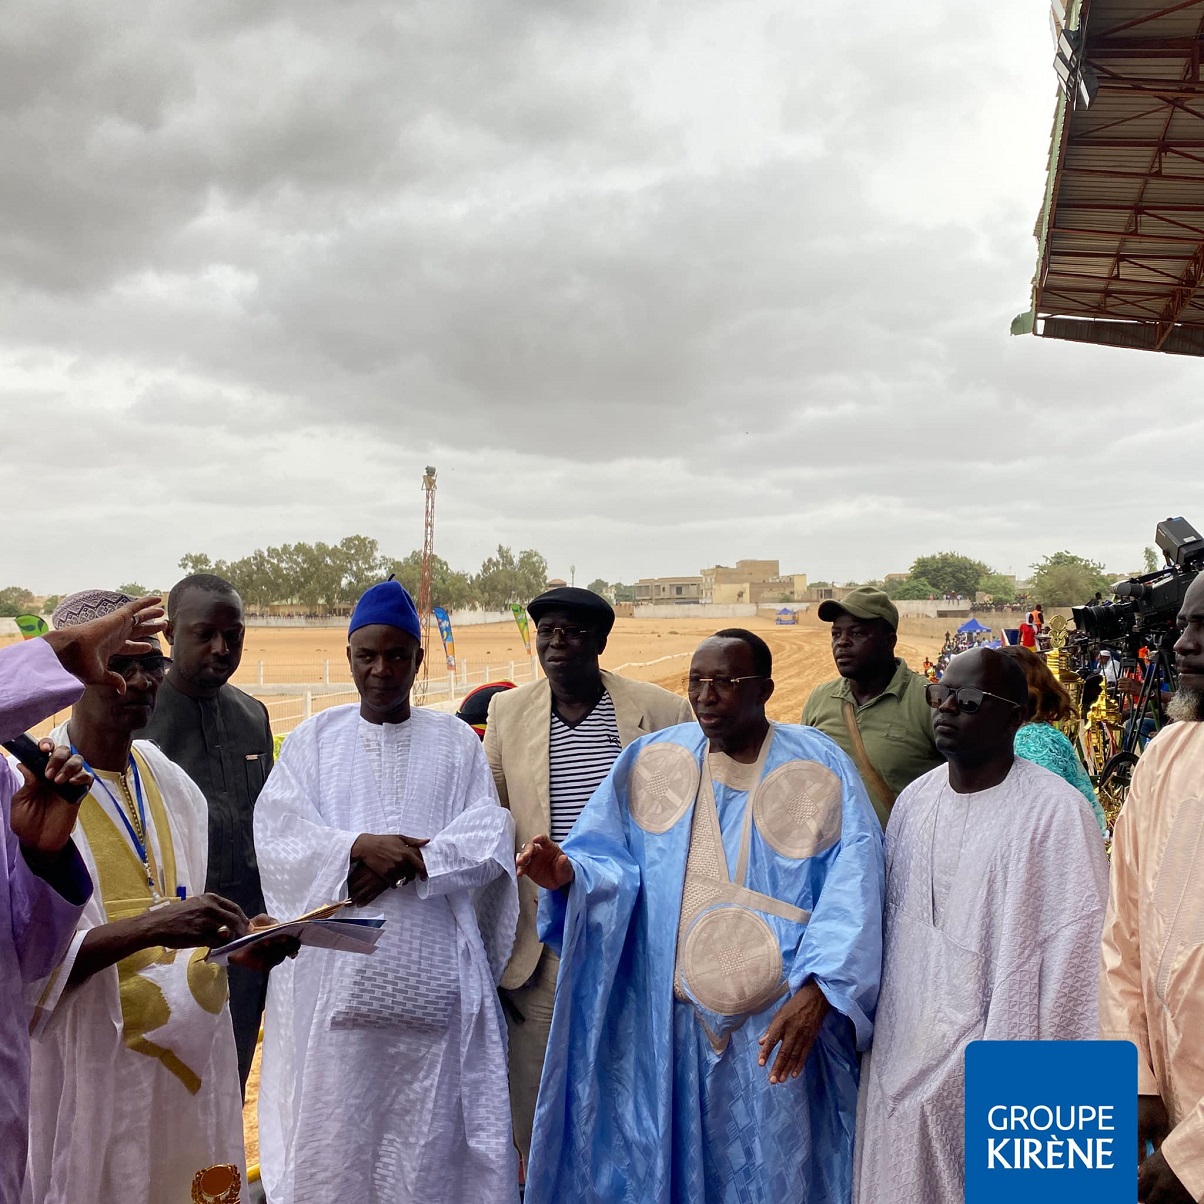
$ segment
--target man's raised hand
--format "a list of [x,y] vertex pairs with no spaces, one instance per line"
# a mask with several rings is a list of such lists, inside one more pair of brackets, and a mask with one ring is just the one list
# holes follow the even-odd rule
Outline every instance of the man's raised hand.
[[125,693],[125,680],[121,675],[108,669],[109,658],[117,655],[138,656],[156,650],[157,644],[150,639],[165,627],[164,610],[159,596],[150,596],[131,601],[109,614],[82,624],[49,632],[44,637],[65,669],[87,685],[111,684],[119,694]]
[[572,862],[549,836],[540,835],[525,844],[517,855],[516,862],[517,876],[527,877],[537,885],[548,890],[560,889],[573,882],[574,872]]

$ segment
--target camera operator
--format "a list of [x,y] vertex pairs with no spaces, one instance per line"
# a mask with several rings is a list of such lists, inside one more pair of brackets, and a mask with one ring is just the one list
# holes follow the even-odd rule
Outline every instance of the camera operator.
[[1121,666],[1117,658],[1113,657],[1111,651],[1106,648],[1100,648],[1097,659],[1097,670],[1102,676],[1106,685],[1114,687],[1120,679],[1121,673]]
[[[1198,1056],[1199,1033],[1204,1030],[1204,966],[1199,938],[1204,918],[1204,820],[1200,784],[1204,776],[1204,573],[1190,583],[1177,617],[1178,635],[1174,648],[1180,683],[1167,711],[1174,723],[1154,736],[1135,768],[1128,796],[1115,826],[1110,897],[1104,931],[1100,996],[1101,1038],[1133,1041],[1138,1051],[1138,1200],[1185,1204],[1204,1199],[1204,1064]],[[1154,1152],[1146,1157],[1147,1141]]]

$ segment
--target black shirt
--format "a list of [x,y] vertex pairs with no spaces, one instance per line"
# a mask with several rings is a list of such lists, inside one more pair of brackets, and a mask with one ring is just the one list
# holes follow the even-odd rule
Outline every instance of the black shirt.
[[207,800],[209,819],[209,851],[206,889],[235,901],[249,917],[264,911],[253,833],[253,807],[273,762],[273,744],[267,711],[262,703],[230,685],[223,686],[215,699],[194,699],[180,692],[167,678],[160,687],[151,721],[139,735],[152,741],[193,779]]

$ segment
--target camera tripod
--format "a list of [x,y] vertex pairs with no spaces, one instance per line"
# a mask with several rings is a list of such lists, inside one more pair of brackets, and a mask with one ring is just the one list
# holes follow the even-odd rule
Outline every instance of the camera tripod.
[[[1086,751],[1087,767],[1095,782],[1097,795],[1111,829],[1127,795],[1134,767],[1147,740],[1164,725],[1163,692],[1178,688],[1172,653],[1160,644],[1150,656],[1127,718],[1123,716],[1117,699],[1101,676],[1098,696],[1084,710],[1083,744]],[[1118,696],[1123,683],[1134,684],[1134,678],[1125,675],[1115,686]]]

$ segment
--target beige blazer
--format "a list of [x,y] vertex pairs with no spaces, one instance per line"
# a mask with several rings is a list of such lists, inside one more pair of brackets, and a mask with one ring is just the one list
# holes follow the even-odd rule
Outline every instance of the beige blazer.
[[[549,682],[545,679],[495,695],[490,704],[484,746],[501,802],[511,810],[515,822],[516,850],[529,840],[550,830],[550,761],[549,750],[552,697]],[[603,669],[601,677],[614,705],[619,738],[624,748],[641,736],[694,719],[688,700],[653,684],[627,680]],[[539,890],[527,877],[519,880],[520,910],[514,951],[500,985],[510,990],[522,986],[533,975],[543,950],[535,929]]]

